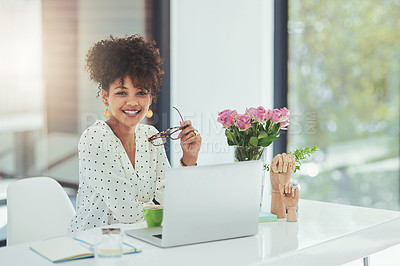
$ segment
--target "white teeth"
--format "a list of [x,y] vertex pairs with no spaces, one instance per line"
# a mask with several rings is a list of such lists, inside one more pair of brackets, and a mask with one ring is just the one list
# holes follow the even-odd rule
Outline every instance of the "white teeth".
[[137,114],[141,111],[139,110],[137,111],[122,111],[128,114]]

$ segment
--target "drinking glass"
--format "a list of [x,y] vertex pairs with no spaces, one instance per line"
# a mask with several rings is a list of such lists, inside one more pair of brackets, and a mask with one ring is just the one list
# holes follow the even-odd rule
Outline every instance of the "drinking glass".
[[95,255],[96,263],[97,265],[106,266],[114,266],[121,265],[123,252],[122,251],[122,246],[121,233],[120,228],[103,228],[99,231],[94,251]]

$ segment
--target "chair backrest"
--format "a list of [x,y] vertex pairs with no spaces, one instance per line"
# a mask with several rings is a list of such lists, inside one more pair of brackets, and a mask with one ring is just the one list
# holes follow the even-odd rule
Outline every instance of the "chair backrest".
[[48,177],[32,177],[19,180],[10,184],[7,190],[7,245],[12,245],[65,234],[67,233],[67,229],[71,220],[75,214],[74,208],[68,196],[59,183],[53,179]]

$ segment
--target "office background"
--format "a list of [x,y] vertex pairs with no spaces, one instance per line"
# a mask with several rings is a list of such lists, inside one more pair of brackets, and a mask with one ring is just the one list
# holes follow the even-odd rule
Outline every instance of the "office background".
[[[192,120],[203,136],[203,145],[198,164],[222,163],[234,160],[232,150],[227,146],[223,130],[216,121],[218,111],[228,108],[244,112],[246,107],[262,105],[267,108],[287,106],[292,111],[291,126],[269,150],[269,159],[278,152],[317,145],[321,148],[294,176],[300,183],[302,198],[395,210],[400,210],[399,200],[400,186],[399,182],[400,34],[397,28],[400,0],[301,1],[297,0],[213,0],[134,0],[130,1],[82,0],[55,1],[47,0],[0,0],[0,197],[0,239],[5,239],[6,213],[6,186],[18,178],[42,175],[55,178],[62,184],[73,199],[76,192],[78,177],[77,145],[81,132],[97,119],[103,119],[104,107],[97,96],[97,84],[92,83],[83,69],[85,55],[90,46],[111,34],[121,36],[139,33],[148,40],[157,40],[162,56],[166,58],[163,90],[153,119],[144,122],[154,124],[160,130],[178,124],[178,116],[172,111],[172,105],[178,107],[186,118]],[[172,165],[176,166],[180,155],[177,143],[171,142],[167,148]]]

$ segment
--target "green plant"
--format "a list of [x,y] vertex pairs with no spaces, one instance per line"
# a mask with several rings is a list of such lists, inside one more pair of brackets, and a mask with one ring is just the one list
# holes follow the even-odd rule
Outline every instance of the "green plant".
[[311,154],[319,150],[318,146],[314,146],[314,147],[310,149],[309,147],[301,148],[289,152],[288,154],[293,155],[295,156],[296,166],[294,171],[295,173],[298,169],[299,171],[302,164],[301,161],[307,159],[311,156]]

